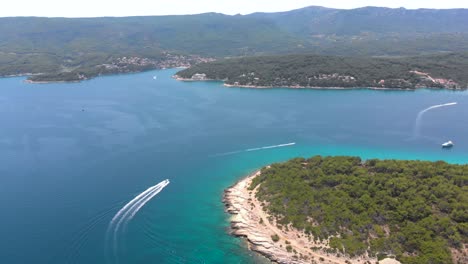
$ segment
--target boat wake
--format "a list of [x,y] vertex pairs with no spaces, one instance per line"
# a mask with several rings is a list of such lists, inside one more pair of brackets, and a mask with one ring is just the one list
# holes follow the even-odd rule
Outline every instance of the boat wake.
[[110,263],[118,263],[118,240],[119,234],[127,225],[144,205],[148,202],[155,196],[163,190],[163,189],[171,182],[167,179],[147,189],[138,195],[130,201],[116,213],[109,224],[106,235],[106,242],[112,243],[113,256],[114,258]]
[[429,107],[419,112],[416,119],[413,134],[413,138],[416,138],[420,136],[420,129],[423,115],[427,112],[434,109],[443,107],[457,105],[457,102],[451,102],[453,103],[448,103],[444,104],[436,105]]
[[258,148],[254,148],[245,150],[247,152],[260,150],[267,149],[277,148],[291,146],[297,144],[293,142],[293,143],[280,144],[280,145],[267,146]]
[[277,145],[267,146],[255,148],[251,148],[243,150],[237,151],[228,152],[212,155],[216,157],[219,156],[223,156],[236,154],[244,152],[249,152],[262,150],[269,149],[286,147],[296,145],[295,141],[291,143],[281,144]]

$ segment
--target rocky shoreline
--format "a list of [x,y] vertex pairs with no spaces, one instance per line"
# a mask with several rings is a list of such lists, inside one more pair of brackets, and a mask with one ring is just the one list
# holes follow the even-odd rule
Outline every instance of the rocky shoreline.
[[277,248],[269,235],[262,230],[256,229],[260,222],[260,217],[249,210],[249,200],[251,196],[246,191],[252,179],[261,172],[256,172],[245,179],[241,180],[229,189],[225,190],[223,200],[227,212],[232,215],[231,222],[231,234],[240,237],[244,237],[248,240],[249,249],[256,252],[277,263],[284,263],[305,264],[305,262],[298,260],[290,260],[291,257],[287,253]]
[[189,78],[185,78],[175,75],[173,75],[172,78],[178,81],[187,82],[201,82],[199,81],[208,82],[220,82],[220,80],[212,79],[197,79]]
[[307,86],[286,86],[280,87],[270,86],[266,86],[244,85],[237,85],[224,83],[223,86],[227,87],[238,88],[242,88],[263,89],[274,89],[278,88],[295,89],[306,89],[327,90],[354,90],[358,89],[379,90],[387,90],[410,91],[414,91],[415,89],[398,88],[380,87],[329,87]]
[[414,91],[417,89],[403,88],[379,87],[330,87],[308,86],[280,86],[282,87],[270,86],[249,85],[231,84],[225,83],[224,80],[213,79],[205,78],[184,78],[174,74],[173,78],[178,81],[189,82],[224,82],[223,86],[231,88],[239,88],[262,89],[279,89],[283,88],[290,89],[305,89],[328,90],[354,90],[358,89],[379,90],[387,90],[391,91],[395,90],[400,91]]
[[434,78],[428,73],[413,70],[408,72],[416,76],[416,80],[400,79],[396,78],[371,80],[364,82],[357,82],[355,77],[348,75],[340,75],[339,73],[315,75],[309,78],[309,85],[301,85],[297,82],[291,81],[291,79],[277,78],[273,80],[261,81],[254,72],[248,73],[244,73],[240,76],[228,78],[229,77],[214,77],[218,75],[204,73],[202,71],[192,74],[183,73],[189,69],[174,74],[174,78],[181,81],[221,81],[225,87],[250,88],[257,88],[261,89],[276,88],[304,89],[343,90],[361,89],[380,90],[389,90],[412,91],[422,88],[456,90],[466,90],[468,87],[462,85],[450,79],[444,78]]
[[[375,258],[364,256],[353,258],[346,256],[327,252],[328,248],[328,241],[317,242],[305,235],[302,231],[296,230],[291,226],[288,226],[287,230],[279,229],[276,224],[274,219],[263,210],[262,203],[257,200],[255,196],[257,189],[249,190],[252,181],[256,176],[260,175],[260,170],[237,182],[237,183],[224,191],[223,201],[226,212],[232,215],[230,220],[231,224],[231,229],[230,234],[236,236],[245,238],[247,240],[249,249],[258,253],[264,256],[274,263],[285,264],[308,264],[313,263],[352,264],[378,263]],[[394,264],[399,263],[398,261],[387,258],[379,263]]]
[[123,74],[138,73],[147,71],[174,68],[185,69],[195,64],[206,62],[210,62],[214,60],[213,58],[207,58],[196,55],[179,55],[167,53],[164,53],[162,58],[153,58],[130,56],[118,57],[95,65],[81,66],[69,71],[60,71],[45,73],[27,74],[29,73],[20,74],[17,76],[28,76],[27,83],[35,84],[54,83],[69,83],[85,81],[96,77]]
[[27,79],[23,82],[30,84],[43,84],[60,83],[78,83],[85,80],[89,80],[87,79],[80,80],[68,81],[36,81],[28,79]]

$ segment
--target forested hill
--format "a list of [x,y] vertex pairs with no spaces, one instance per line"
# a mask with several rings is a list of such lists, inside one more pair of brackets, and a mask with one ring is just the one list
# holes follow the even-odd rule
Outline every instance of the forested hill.
[[253,17],[270,19],[277,22],[275,23],[291,32],[314,35],[317,34],[356,35],[364,32],[373,33],[399,33],[404,34],[415,33],[445,33],[468,32],[468,9],[445,9],[441,10],[433,9],[412,9],[398,8],[366,7],[354,9],[335,9],[316,6],[312,6],[286,12],[270,13],[255,13],[249,16]]
[[373,256],[395,255],[402,263],[427,264],[466,263],[467,258],[468,228],[468,165],[451,165],[441,161],[435,162],[387,160],[371,160],[363,161],[357,157],[325,157],[317,156],[308,159],[298,158],[262,169],[261,174],[253,180],[250,190],[259,186],[256,196],[264,205],[263,209],[276,218],[279,228],[284,229],[290,224],[299,229],[312,239],[319,240],[329,239],[329,245],[335,253],[356,256],[368,253]]
[[[373,7],[345,10],[315,7],[276,13],[256,13],[248,15],[228,15],[209,13],[196,15],[132,17],[78,18],[56,18],[16,17],[0,18],[0,76],[29,73],[48,73],[39,80],[53,80],[84,78],[106,73],[134,71],[160,67],[176,56],[194,55],[203,57],[220,58],[232,56],[303,53],[334,55],[404,56],[444,52],[468,52],[468,9],[433,10],[423,9],[414,10],[381,8]],[[177,63],[184,66],[188,61],[181,60]],[[149,63],[142,63],[139,59],[149,59]],[[134,58],[130,62],[123,58]]]
[[338,87],[353,88],[364,87],[410,89],[423,88],[433,88],[464,89],[468,88],[468,53],[461,54],[445,54],[426,56],[393,58],[349,57],[310,55],[292,55],[248,57],[228,59],[207,63],[202,63],[176,73],[179,78],[187,80],[223,80],[227,85],[253,87],[290,87],[294,88],[307,87]]

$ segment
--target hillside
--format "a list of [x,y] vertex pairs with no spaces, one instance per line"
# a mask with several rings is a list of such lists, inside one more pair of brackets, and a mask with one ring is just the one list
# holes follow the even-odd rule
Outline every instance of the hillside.
[[[175,56],[190,56],[213,57],[265,52],[276,53],[283,53],[301,43],[290,34],[283,31],[271,21],[259,18],[230,16],[211,13],[191,16],[133,17],[109,18],[0,18],[0,75],[11,75],[27,73],[51,73],[40,80],[59,79],[63,76],[82,74],[90,77],[107,72],[95,68],[108,64],[119,64],[125,58],[146,59],[152,62],[145,65],[130,63],[124,65],[137,70],[151,68],[159,68],[158,65],[168,60],[166,53]],[[177,66],[184,66],[188,62],[183,60]],[[109,72],[126,72],[125,68]]]
[[333,87],[356,88],[362,87],[385,88],[412,89],[427,87],[432,88],[463,89],[468,88],[468,53],[462,54],[446,54],[426,56],[393,58],[349,57],[310,55],[306,54],[302,55],[264,56],[238,58],[221,60],[208,63],[202,63],[177,73],[177,77],[183,80],[222,80],[227,85],[243,87],[289,87],[293,88],[312,87],[335,88]]
[[[468,208],[467,183],[468,167],[464,165],[451,165],[441,161],[436,162],[386,160],[371,160],[363,161],[357,157],[325,157],[317,156],[307,159],[299,158],[266,167],[251,182],[249,189],[269,216],[267,226],[278,228],[278,232],[289,232],[292,228],[302,231],[294,239],[303,238],[312,242],[326,241],[327,252],[352,257],[368,254],[380,258],[391,254],[403,263],[466,263],[466,246],[468,242]],[[294,241],[286,242],[289,252],[296,252]],[[312,248],[312,251],[320,252],[319,248]],[[277,242],[279,238],[272,236],[273,241]]]
[[312,35],[321,34],[329,35],[333,34],[340,35],[357,35],[364,32],[379,34],[392,33],[408,34],[425,33],[447,33],[468,32],[467,16],[468,10],[464,9],[410,9],[400,8],[366,7],[348,10],[346,9],[335,9],[316,6],[312,6],[286,12],[270,13],[255,13],[249,16],[260,18],[265,18],[274,21],[281,27],[290,32]]
[[[77,80],[80,75],[87,78],[102,74],[144,70],[158,68],[173,56],[197,56],[205,58],[220,58],[234,56],[277,54],[306,53],[333,55],[402,56],[446,52],[468,52],[468,9],[438,10],[421,9],[417,10],[395,9],[371,7],[348,10],[333,9],[318,7],[311,7],[302,9],[276,13],[260,13],[233,16],[214,13],[178,16],[82,18],[56,18],[16,17],[0,18],[0,76],[33,73],[48,73],[40,80]],[[123,57],[152,61],[145,65],[127,64],[120,68],[102,70],[102,65],[122,63]],[[181,61],[178,65],[187,65],[189,61]]]

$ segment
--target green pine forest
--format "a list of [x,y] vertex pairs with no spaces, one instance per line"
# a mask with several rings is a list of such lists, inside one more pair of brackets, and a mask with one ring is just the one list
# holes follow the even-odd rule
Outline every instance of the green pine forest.
[[387,160],[372,159],[364,161],[357,157],[348,157],[344,156],[328,157],[315,156],[308,159],[298,158],[282,163],[277,163],[262,169],[261,174],[253,180],[250,189],[258,188],[256,196],[262,203],[265,210],[275,217],[280,228],[286,228],[289,223],[317,240],[325,240],[329,238],[329,245],[333,252],[355,256],[366,253],[381,258],[387,255],[393,255],[403,263],[417,264],[438,263],[462,263],[451,253],[466,254],[466,249],[462,251],[468,242],[468,165],[455,165],[440,161],[435,162],[421,161]]
[[[409,57],[390,58],[386,57],[375,58],[354,56],[352,57],[315,55],[305,54],[290,55],[258,56],[220,60],[207,63],[201,63],[177,73],[179,77],[190,78],[195,74],[206,74],[207,79],[221,80],[230,85],[251,86],[282,87],[298,86],[305,87],[378,87],[408,89],[412,89],[424,87],[433,88],[463,89],[468,88],[468,53],[450,53],[444,54]],[[415,70],[426,73],[432,77],[452,80],[458,84],[445,85],[433,82],[422,76],[411,72]],[[379,83],[382,79],[386,83]]]

